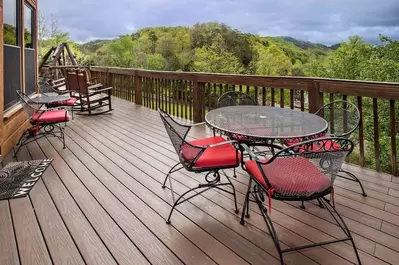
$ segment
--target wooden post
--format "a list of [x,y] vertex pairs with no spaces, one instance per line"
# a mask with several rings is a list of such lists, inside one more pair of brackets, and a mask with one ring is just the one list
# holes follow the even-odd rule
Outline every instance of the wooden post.
[[308,87],[309,107],[309,111],[310,113],[314,113],[322,107],[323,97],[322,93],[320,92],[320,88],[319,83],[315,82],[314,80],[310,80],[308,83]]
[[204,121],[203,109],[204,107],[204,96],[203,98],[204,92],[204,83],[201,83],[197,81],[194,81],[193,84],[193,119],[195,123],[202,122]]
[[[107,87],[113,87],[114,79],[114,74],[109,72],[109,71],[108,69],[107,76]],[[113,89],[114,91],[114,88]]]
[[142,105],[142,77],[138,75],[136,74],[138,73],[134,73],[133,77],[134,79],[135,98],[135,104]]

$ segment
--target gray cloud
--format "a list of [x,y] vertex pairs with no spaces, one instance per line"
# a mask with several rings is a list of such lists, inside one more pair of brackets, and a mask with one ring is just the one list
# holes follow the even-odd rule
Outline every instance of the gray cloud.
[[41,0],[39,3],[41,12],[46,16],[52,13],[57,17],[62,29],[68,31],[73,39],[83,41],[98,38],[110,38],[137,30],[143,27],[156,26],[192,25],[197,22],[204,22],[213,21],[222,22],[242,31],[263,35],[286,35],[301,39],[328,44],[333,44],[341,41],[352,35],[360,35],[368,41],[376,42],[380,33],[388,35],[395,39],[399,39],[399,0],[301,0],[246,0],[211,0],[207,1],[193,0],[147,0],[143,1],[127,0],[118,0],[114,1],[104,0],[71,0],[67,1],[55,0]]

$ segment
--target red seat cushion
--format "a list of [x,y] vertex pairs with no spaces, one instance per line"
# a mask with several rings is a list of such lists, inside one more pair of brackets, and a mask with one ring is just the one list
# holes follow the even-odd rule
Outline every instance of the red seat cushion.
[[76,103],[77,99],[78,98],[71,97],[70,99],[66,101],[62,101],[54,102],[48,105],[53,106],[72,106]]
[[64,110],[53,110],[49,111],[43,111],[45,112],[39,111],[37,112],[32,115],[31,120],[34,123],[49,123],[64,122],[69,121],[70,118],[68,112]]
[[[238,153],[238,161],[237,158],[237,152],[233,145],[229,144],[208,148],[200,155],[199,159],[195,162],[194,167],[199,168],[206,168],[229,167],[234,167],[239,163],[240,159],[240,153]],[[194,160],[199,153],[201,149],[193,147],[187,144],[184,144],[181,149],[181,155],[185,160],[190,162]],[[226,141],[223,137],[218,136],[212,137],[195,140],[189,142],[189,144],[197,146],[203,146],[225,142]]]
[[322,192],[332,187],[332,183],[329,177],[325,175],[307,159],[303,157],[291,157],[287,158],[277,158],[269,164],[261,165],[264,172],[271,186],[272,187],[268,187],[257,164],[254,160],[247,161],[245,164],[248,172],[260,183],[267,189],[274,189],[274,193],[285,196],[296,197],[307,197],[317,193]]

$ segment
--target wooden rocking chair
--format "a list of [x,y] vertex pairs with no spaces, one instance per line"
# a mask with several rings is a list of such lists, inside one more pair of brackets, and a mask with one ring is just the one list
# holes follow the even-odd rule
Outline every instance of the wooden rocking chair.
[[[67,82],[68,90],[72,91],[74,95],[78,97],[80,106],[80,111],[78,114],[85,115],[96,115],[101,114],[112,111],[111,96],[112,91],[112,87],[104,88],[103,84],[99,84],[89,85],[88,81],[87,76],[84,71],[80,70],[73,71],[69,71],[67,74]],[[107,108],[108,109],[96,110],[102,108]]]

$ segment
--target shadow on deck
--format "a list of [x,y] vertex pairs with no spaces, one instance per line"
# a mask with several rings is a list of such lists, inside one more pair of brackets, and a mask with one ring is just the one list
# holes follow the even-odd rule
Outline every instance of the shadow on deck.
[[[177,157],[156,112],[114,97],[114,113],[92,117],[76,117],[65,129],[67,148],[63,149],[60,141],[52,138],[42,139],[20,150],[19,160],[53,157],[54,161],[27,198],[0,202],[0,264],[142,264],[171,265],[186,264],[190,265],[217,264],[279,264],[278,255],[257,208],[253,204],[251,217],[245,226],[239,225],[239,215],[234,214],[232,196],[216,191],[209,191],[187,203],[180,205],[172,218],[172,225],[166,225],[164,219],[169,212],[172,199],[169,189],[161,190],[161,184],[167,171],[176,163]],[[335,186],[337,209],[342,215],[353,233],[363,264],[399,264],[399,178],[346,164],[345,168],[351,170],[363,181],[368,197],[361,196],[359,186],[355,183],[341,179],[336,180]],[[342,232],[332,221],[326,210],[321,209],[315,204],[307,203],[307,210],[300,210],[297,204],[274,201],[272,217],[281,240],[285,246],[293,246],[342,236]],[[288,254],[284,257],[287,264],[353,264],[356,260],[352,247],[345,242]],[[174,175],[174,191],[179,194],[196,185],[201,176],[183,171]],[[240,168],[237,179],[232,179],[237,191],[237,198],[241,209],[248,178]],[[193,138],[204,137],[210,130],[198,127],[189,134]],[[11,160],[10,156],[5,159],[5,164]]]

